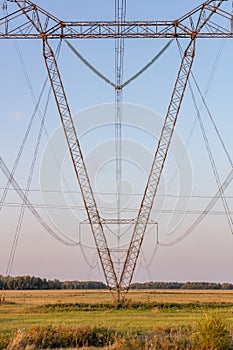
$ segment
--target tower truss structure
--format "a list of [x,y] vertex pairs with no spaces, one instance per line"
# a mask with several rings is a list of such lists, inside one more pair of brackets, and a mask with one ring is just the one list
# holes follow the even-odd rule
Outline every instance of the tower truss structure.
[[[110,21],[74,22],[62,21],[29,0],[6,0],[16,5],[16,11],[0,19],[0,39],[38,39],[43,41],[43,55],[54,96],[76,175],[81,191],[88,219],[93,235],[107,285],[109,289],[118,301],[124,300],[131,283],[152,209],[174,130],[195,56],[196,38],[233,38],[233,32],[219,24],[219,19],[225,18],[232,22],[232,15],[221,9],[222,2],[229,0],[209,0],[200,5],[177,20],[171,21]],[[154,156],[147,183],[135,223],[131,240],[126,255],[121,274],[118,279],[114,266],[103,227],[103,221],[98,210],[85,162],[74,125],[68,101],[57,62],[49,41],[62,38],[71,39],[84,39],[139,38],[149,38],[153,39],[160,38],[187,38],[189,42],[184,52],[157,147]]]

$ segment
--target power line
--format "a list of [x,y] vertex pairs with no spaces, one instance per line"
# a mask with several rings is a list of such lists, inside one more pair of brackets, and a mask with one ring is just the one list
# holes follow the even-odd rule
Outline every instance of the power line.
[[[0,167],[3,173],[17,192],[23,202],[39,222],[46,230],[47,232],[57,240],[63,244],[69,246],[75,246],[79,244],[65,235],[61,232],[58,234],[49,226],[37,211],[26,196],[25,195],[16,181],[9,170],[6,164],[3,160],[1,156],[0,158]],[[22,203],[20,203],[21,207]]]
[[[28,192],[30,188],[33,177],[35,167],[37,159],[39,149],[44,125],[47,112],[48,105],[51,92],[51,90],[50,89],[46,103],[43,117],[41,121],[41,125],[39,131],[35,148],[34,153],[32,160],[31,165],[29,172],[27,184],[26,189],[24,193],[24,199],[26,199],[28,195]],[[24,200],[20,211],[20,212],[16,228],[9,259],[6,272],[6,276],[9,276],[11,272],[17,247],[20,233],[25,212],[26,207],[25,202]]]
[[109,85],[115,89],[119,90],[122,89],[138,78],[140,76],[154,64],[170,46],[173,40],[173,39],[168,42],[158,53],[156,53],[154,57],[147,63],[137,72],[132,76],[120,85],[119,86],[115,83],[113,82],[109,79],[89,62],[67,39],[64,39],[64,41],[74,54],[95,74]]
[[[233,179],[233,171],[232,169],[224,181],[220,186],[216,194],[212,198],[208,205],[206,207],[200,214],[199,216],[187,230],[179,237],[173,241],[172,241],[168,243],[164,243],[160,242],[160,245],[165,247],[169,247],[173,246],[177,244],[190,235],[193,231],[200,223],[206,216],[206,215],[210,213],[211,210],[214,206],[218,200],[218,198],[222,198],[222,195],[227,188],[228,188],[231,183]],[[179,50],[181,54],[181,47],[178,41]],[[223,214],[226,215],[226,213]]]
[[[179,214],[196,215],[200,214],[204,212],[213,215],[225,215],[225,211],[217,210],[213,210],[211,211],[206,209],[204,210],[192,209],[194,210],[188,209],[177,209],[169,208],[167,209],[154,209],[153,208],[152,213],[157,214],[172,214],[170,213]],[[54,205],[56,204],[47,205],[36,203],[34,203],[30,202],[30,204],[33,208],[40,209],[44,209],[65,210],[72,210],[85,211],[85,208],[83,206],[73,205]],[[5,202],[3,206],[5,207],[12,208],[17,208],[21,207],[22,203],[16,202]],[[124,213],[137,213],[139,209],[135,208],[130,208],[128,207],[121,211]],[[100,206],[100,209],[109,213],[115,213],[116,209],[107,207]],[[215,197],[211,197],[217,200],[221,198],[220,196]],[[232,215],[233,211],[230,211]]]
[[[162,194],[158,194],[157,197],[166,198],[181,198],[202,199],[211,199],[214,197],[211,195],[191,195]],[[32,192],[39,193],[51,193],[58,194],[56,193],[71,194],[80,194],[81,196],[81,192],[76,190],[54,190],[50,189],[46,190],[40,189],[30,189],[29,192],[34,193]],[[116,192],[93,192],[94,194],[104,196],[102,195],[109,196],[116,196]],[[137,196],[141,197],[144,193],[122,193],[122,196],[130,197],[131,196]],[[9,188],[9,191],[17,191],[13,188]],[[225,196],[225,198],[229,198],[229,199],[233,198],[233,196]],[[0,187],[0,190],[5,190],[5,187]],[[25,191],[25,188],[21,188],[22,191]]]
[[[206,215],[210,213],[212,209],[218,200],[221,194],[219,189],[205,208],[200,214],[197,219],[193,222],[187,230],[175,240],[168,243],[164,243],[159,241],[159,244],[164,247],[169,247],[173,246],[182,241],[191,234],[196,227],[201,223],[206,216]],[[223,192],[228,188],[231,183],[233,179],[233,168],[225,179],[221,186],[221,192]],[[225,217],[225,212],[223,214]]]
[[[224,195],[224,191],[222,191],[220,178],[218,172],[214,158],[211,149],[207,135],[204,126],[203,122],[201,118],[200,112],[197,106],[196,100],[191,86],[189,82],[189,86],[193,100],[195,109],[196,111],[200,126],[203,137],[206,147],[208,155],[212,168],[213,172],[218,188],[219,194],[220,192],[222,202],[225,210],[228,223],[232,234],[233,234],[233,222],[231,216],[231,215],[228,204]],[[225,146],[224,143],[222,144]],[[211,120],[213,120],[212,117]],[[225,147],[224,148],[225,151]]]
[[20,160],[26,143],[30,132],[36,115],[39,107],[40,102],[46,86],[48,79],[49,78],[47,78],[44,83],[42,87],[42,88],[38,101],[36,105],[33,113],[30,120],[25,134],[21,145],[19,151],[17,155],[12,169],[10,178],[9,178],[6,186],[2,195],[0,202],[0,211],[6,198],[10,186],[11,180],[10,182],[11,177],[13,178],[18,165]]
[[[228,159],[230,166],[233,167],[233,163],[230,155],[227,149],[223,139],[218,129],[213,117],[207,104],[204,96],[201,91],[201,90],[193,73],[191,73],[193,79],[196,87],[201,97],[203,103],[205,107],[211,122],[218,137],[223,149],[227,159]],[[193,93],[192,94],[194,97]],[[200,112],[199,113],[200,115]]]

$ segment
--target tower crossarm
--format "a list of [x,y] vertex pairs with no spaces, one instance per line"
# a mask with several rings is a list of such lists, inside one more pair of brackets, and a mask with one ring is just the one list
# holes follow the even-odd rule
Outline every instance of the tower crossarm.
[[[41,23],[41,30],[48,39],[57,39],[61,38],[72,39],[76,38],[80,39],[129,38],[191,38],[195,29],[198,28],[197,23],[200,19],[202,15],[214,14],[212,21],[206,26],[201,28],[196,33],[196,38],[232,38],[233,34],[228,25],[224,26],[219,24],[221,19],[232,20],[232,15],[218,8],[219,1],[211,0],[205,2],[183,16],[176,20],[134,21],[124,21],[120,22],[112,21],[67,21],[61,20],[51,14],[29,0],[8,0],[9,3],[13,3],[20,4],[22,10],[23,8],[25,13],[30,13],[31,18],[35,18],[38,13]],[[41,39],[41,34],[32,23],[22,16],[23,12],[19,10],[8,15],[0,19],[0,38],[37,39]]]

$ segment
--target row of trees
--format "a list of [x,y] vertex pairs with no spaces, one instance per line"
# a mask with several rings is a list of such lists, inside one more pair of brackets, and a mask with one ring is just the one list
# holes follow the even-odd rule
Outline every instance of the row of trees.
[[0,289],[13,290],[47,290],[70,289],[106,289],[106,285],[102,282],[90,281],[59,281],[58,279],[52,280],[48,280],[44,278],[37,277],[31,276],[19,276],[15,277],[7,276],[7,277],[0,275]]
[[131,289],[185,289],[198,290],[196,289],[202,290],[200,289],[207,290],[221,290],[233,289],[233,284],[229,283],[224,283],[202,282],[187,282],[183,283],[179,282],[146,282],[144,283],[134,283],[131,285]]
[[[58,279],[50,280],[43,278],[31,276],[16,276],[18,277],[4,276],[0,275],[0,289],[13,290],[40,290],[75,289],[106,289],[106,285],[104,283],[95,281],[59,281]],[[233,284],[229,283],[198,282],[188,282],[184,283],[178,282],[147,282],[143,283],[134,283],[131,285],[131,289],[187,289],[219,290],[233,289]]]

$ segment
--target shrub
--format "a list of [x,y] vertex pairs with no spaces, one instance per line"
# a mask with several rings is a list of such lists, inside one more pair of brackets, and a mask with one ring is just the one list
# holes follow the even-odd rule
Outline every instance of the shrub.
[[193,338],[195,347],[202,350],[228,350],[233,349],[233,345],[229,330],[228,331],[227,325],[225,321],[217,312],[211,315],[205,313],[204,318],[197,323],[197,328]]
[[17,350],[24,349],[28,346],[32,345],[36,347],[44,349],[48,348],[52,349],[59,348],[66,348],[86,346],[97,346],[101,347],[108,344],[112,344],[114,340],[114,334],[106,328],[86,326],[76,326],[56,325],[58,326],[36,327],[32,327],[28,329],[23,331],[21,330],[17,332],[11,342],[8,346],[7,350]]
[[186,326],[172,327],[168,327],[164,328],[158,326],[154,328],[154,333],[152,337],[148,336],[146,340],[145,349],[148,350],[187,350],[191,349],[191,327]]
[[129,334],[121,335],[119,334],[115,336],[115,338],[114,343],[109,347],[108,348],[112,350],[139,350],[144,349],[144,344],[143,340],[140,340],[138,336],[135,334]]

